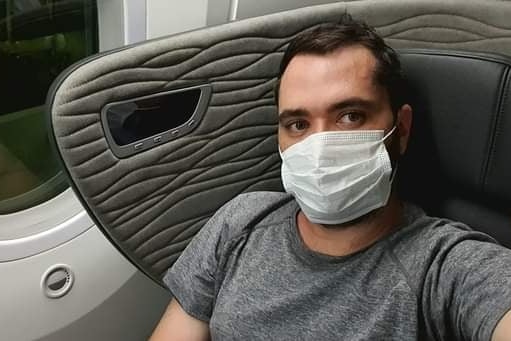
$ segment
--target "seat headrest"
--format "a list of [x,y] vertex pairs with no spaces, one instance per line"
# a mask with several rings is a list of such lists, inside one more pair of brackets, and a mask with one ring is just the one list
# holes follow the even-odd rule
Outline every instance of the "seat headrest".
[[504,245],[511,246],[511,107],[510,72],[511,58],[462,52],[415,50],[404,50],[400,52],[405,75],[409,82],[413,112],[412,130],[408,150],[400,165],[400,191],[405,198],[421,205],[431,214],[460,220],[499,239]]

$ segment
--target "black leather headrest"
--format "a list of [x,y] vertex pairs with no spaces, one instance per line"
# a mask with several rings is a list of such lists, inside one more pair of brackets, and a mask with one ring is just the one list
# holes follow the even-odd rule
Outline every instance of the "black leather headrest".
[[400,190],[405,199],[418,203],[430,214],[446,217],[464,222],[476,229],[490,234],[506,246],[511,247],[511,109],[510,71],[511,60],[505,57],[461,52],[419,50],[411,51],[402,50],[400,54],[405,74],[410,84],[411,102],[413,109],[413,122],[409,148],[400,165]]

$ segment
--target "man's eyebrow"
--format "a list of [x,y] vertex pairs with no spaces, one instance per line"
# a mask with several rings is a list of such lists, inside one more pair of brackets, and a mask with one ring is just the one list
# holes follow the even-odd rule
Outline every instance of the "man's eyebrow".
[[305,109],[300,108],[296,109],[287,109],[280,112],[278,116],[279,120],[279,122],[282,122],[288,119],[293,118],[300,118],[304,117],[309,116],[309,112]]
[[349,108],[360,108],[368,110],[375,109],[376,109],[377,105],[377,102],[370,100],[365,99],[358,97],[352,97],[354,98],[350,98],[340,101],[329,106],[328,111],[329,112],[333,112]]

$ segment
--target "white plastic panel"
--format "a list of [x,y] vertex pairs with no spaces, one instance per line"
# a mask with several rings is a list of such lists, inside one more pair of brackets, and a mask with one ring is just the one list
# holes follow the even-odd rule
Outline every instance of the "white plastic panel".
[[54,198],[34,207],[14,213],[5,215],[0,215],[0,262],[4,262],[23,258],[34,255],[47,250],[64,243],[70,240],[93,226],[93,222],[87,214],[70,188],[69,188]]
[[147,27],[147,23],[146,0],[124,0],[124,14],[125,22],[124,43],[129,44],[142,41],[147,39],[146,33]]
[[232,4],[231,0],[214,0],[208,1],[207,20],[207,26],[211,26],[225,23],[229,21],[229,13],[231,12]]
[[178,0],[151,0],[147,2],[147,38],[149,39],[194,29],[206,26],[208,7],[208,0],[188,0],[184,1]]
[[[273,0],[259,0],[255,1],[251,0],[236,0],[238,3],[236,14],[236,19],[238,20],[267,14],[309,6],[331,3],[342,2],[334,0],[281,0],[277,1]],[[357,0],[350,0],[353,1]]]
[[[74,239],[52,250],[30,257],[15,261],[0,263],[0,271],[2,278],[0,297],[0,339],[21,341],[39,339],[51,334],[51,340],[69,340],[69,333],[77,336],[73,340],[142,340],[147,338],[162,313],[170,298],[169,293],[142,274],[132,265],[111,245],[97,228],[93,227]],[[66,264],[74,273],[74,283],[69,293],[61,298],[53,299],[46,296],[41,285],[41,280],[46,271],[56,264]],[[103,321],[105,325],[95,325],[79,322],[84,321]],[[144,315],[133,320],[139,306]]]
[[[54,341],[75,340],[146,340],[170,299],[169,293],[140,272],[120,254],[96,227],[70,188],[56,197],[37,206],[11,214],[0,215],[0,272],[2,280],[0,295],[0,340],[50,340]],[[146,39],[146,0],[100,0],[98,5],[99,43],[102,51],[141,41]],[[70,291],[60,298],[49,298],[41,285],[43,275],[58,263],[69,266],[74,278]]]
[[147,37],[147,23],[146,0],[101,0],[97,2],[98,10],[99,42],[99,50],[104,51],[145,40]]

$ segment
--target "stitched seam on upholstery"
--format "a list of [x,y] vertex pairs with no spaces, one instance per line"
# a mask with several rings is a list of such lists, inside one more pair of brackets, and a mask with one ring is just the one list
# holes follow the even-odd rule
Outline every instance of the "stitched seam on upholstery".
[[[98,75],[94,79],[90,79],[75,85],[70,88],[72,90],[90,83],[97,80],[97,78],[108,74],[115,71],[122,70],[131,69],[139,65],[143,65],[149,61],[169,53],[189,49],[188,48],[179,48],[175,50],[166,50],[163,52],[156,55],[152,55],[149,59],[141,61],[135,65],[130,64],[117,69],[107,71]],[[285,39],[289,41],[292,38],[303,31],[318,25],[318,23],[314,23],[314,24],[299,28],[297,31],[285,36],[272,37],[260,35],[261,36],[249,34],[245,36],[241,35],[242,36],[227,38],[230,40],[257,38],[270,39],[274,40]],[[122,50],[136,46],[140,46],[137,43],[136,45],[118,49],[106,52],[93,59],[88,60],[82,64],[78,65],[77,69],[82,66],[107,55],[122,52]],[[194,46],[191,48],[198,48],[202,50],[188,59],[193,58],[218,44],[225,42],[225,40],[221,40],[209,45],[198,47]],[[169,39],[168,37],[162,37],[164,38],[154,40],[154,42]],[[140,43],[140,45],[146,44],[150,44],[154,43],[145,41]]]
[[409,21],[416,20],[419,18],[431,16],[447,16],[457,18],[461,18],[476,22],[484,26],[490,27],[495,29],[506,30],[511,29],[510,27],[501,26],[483,21],[481,18],[475,18],[471,16],[463,14],[452,12],[447,11],[445,12],[432,12],[409,16],[390,22],[384,24],[376,27],[378,29],[384,28],[390,26],[404,22]]
[[[136,234],[140,231],[146,230],[146,229],[151,227],[155,220],[151,220],[145,224],[137,231],[129,236],[126,236],[125,240],[123,241],[126,241],[130,239]],[[274,178],[272,173],[268,177],[265,175],[258,177],[254,178],[254,180],[265,180],[273,178]],[[179,202],[175,201],[171,202],[170,206],[165,206],[164,210],[167,211],[174,208]],[[244,192],[253,185],[253,181],[240,191]],[[113,227],[109,229],[113,231],[117,229],[122,225],[118,224],[117,226],[113,226]],[[166,195],[162,200],[164,201],[173,193],[166,193]],[[136,217],[131,217],[129,221],[125,222],[123,222],[123,224],[127,223]],[[191,194],[194,195],[200,192],[195,192]],[[257,216],[258,221],[260,220],[259,216],[258,218]],[[158,214],[159,217],[162,214]],[[231,238],[234,239],[235,237]]]
[[388,39],[388,37],[392,37],[399,34],[415,30],[432,29],[436,29],[448,31],[453,31],[459,33],[465,33],[475,35],[480,37],[481,38],[493,38],[490,36],[486,36],[474,30],[475,31],[470,31],[466,28],[459,28],[446,26],[436,25],[425,25],[423,26],[419,26],[406,28],[392,33],[386,36]]
[[443,41],[431,39],[427,40],[428,39],[419,39],[415,38],[413,39],[394,37],[386,37],[385,39],[400,41],[404,41],[422,43],[426,43],[449,44],[465,44],[479,42],[485,42],[494,41],[507,40],[511,39],[511,36],[502,36],[504,37],[482,38],[477,39],[457,40],[453,40]]
[[484,194],[488,181],[488,174],[492,165],[493,160],[496,152],[496,142],[500,132],[499,128],[500,126],[501,119],[503,115],[504,105],[507,99],[510,83],[510,69],[508,65],[505,70],[502,79],[499,94],[499,99],[500,98],[494,120],[493,126],[491,130],[492,134],[487,155],[488,155],[484,165],[483,171],[481,175],[481,189]]

